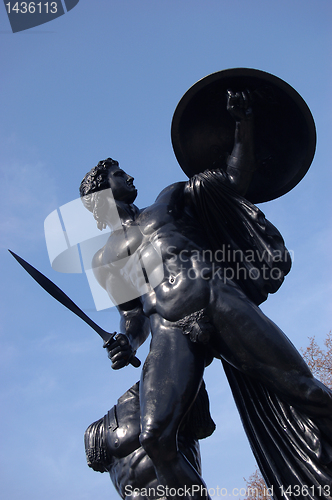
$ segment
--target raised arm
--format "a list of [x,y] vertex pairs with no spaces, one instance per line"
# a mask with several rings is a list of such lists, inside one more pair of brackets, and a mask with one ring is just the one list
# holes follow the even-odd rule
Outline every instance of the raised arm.
[[235,191],[244,197],[249,187],[255,167],[253,128],[253,114],[250,102],[250,97],[248,92],[240,92],[234,93],[228,89],[227,109],[230,114],[235,120],[235,129],[234,144],[232,152],[227,161],[227,174],[230,182]]

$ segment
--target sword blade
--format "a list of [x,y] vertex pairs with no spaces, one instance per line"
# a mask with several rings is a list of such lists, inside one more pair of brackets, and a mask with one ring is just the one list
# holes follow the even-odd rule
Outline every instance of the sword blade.
[[[115,337],[116,331],[112,334],[104,330],[98,325],[79,308],[58,286],[22,258],[10,250],[9,251],[16,260],[28,273],[43,289],[59,302],[79,317],[93,329],[106,342]],[[130,361],[131,364],[136,367],[140,366],[140,361],[134,356]]]

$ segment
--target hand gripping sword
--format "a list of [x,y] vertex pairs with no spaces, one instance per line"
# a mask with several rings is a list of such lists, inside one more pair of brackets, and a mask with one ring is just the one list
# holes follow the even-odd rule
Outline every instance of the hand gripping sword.
[[[12,255],[19,263],[41,287],[46,291],[54,298],[79,317],[93,329],[97,332],[104,341],[104,347],[107,347],[115,337],[116,331],[112,334],[104,330],[99,326],[80,309],[61,289],[45,276],[23,259],[10,250],[9,251]],[[129,363],[135,367],[139,367],[141,363],[137,357],[131,356]]]

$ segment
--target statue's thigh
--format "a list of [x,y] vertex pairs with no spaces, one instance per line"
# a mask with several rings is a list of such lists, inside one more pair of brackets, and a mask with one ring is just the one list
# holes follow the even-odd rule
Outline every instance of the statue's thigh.
[[243,293],[235,287],[229,287],[226,291],[224,287],[219,294],[215,292],[213,302],[209,305],[208,315],[215,328],[211,343],[221,356],[240,370],[271,384],[275,382],[279,389],[284,385],[284,390],[287,390],[287,384],[294,384],[294,377],[311,377],[310,371],[299,353],[287,337],[258,307],[245,297]]
[[204,369],[204,351],[199,344],[194,344],[178,327],[159,325],[153,327],[153,336],[150,348],[150,352],[143,367],[140,388],[141,422],[143,432],[166,433],[175,435],[180,422],[194,400],[199,389]]

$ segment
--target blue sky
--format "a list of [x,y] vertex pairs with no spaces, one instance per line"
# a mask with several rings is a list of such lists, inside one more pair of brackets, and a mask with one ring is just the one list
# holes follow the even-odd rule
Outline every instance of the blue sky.
[[[308,173],[298,186],[280,199],[259,206],[283,234],[287,245],[294,253],[293,269],[276,295],[269,298],[263,309],[285,332],[298,348],[306,346],[308,337],[315,335],[320,345],[331,327],[331,147],[332,115],[331,26],[332,8],[330,0],[98,0],[81,0],[73,10],[52,22],[27,31],[12,34],[4,7],[0,7],[1,112],[0,125],[1,157],[1,326],[0,341],[1,405],[0,490],[2,498],[14,500],[86,500],[93,497],[117,499],[117,495],[108,477],[92,471],[86,467],[83,444],[83,432],[90,423],[104,415],[122,393],[139,378],[139,370],[129,367],[117,372],[112,371],[101,341],[92,330],[57,303],[35,284],[6,251],[10,248],[39,269],[57,284],[100,325],[111,331],[118,329],[118,316],[115,308],[96,313],[85,275],[56,273],[50,266],[44,238],[43,221],[53,210],[77,198],[79,184],[84,174],[100,160],[110,156],[119,160],[122,167],[134,176],[139,192],[137,206],[147,206],[167,184],[186,179],[175,158],[170,141],[170,124],[176,105],[187,89],[199,79],[213,72],[232,67],[251,67],[273,73],[293,86],[307,102],[315,119],[318,138],[316,155]],[[206,381],[217,429],[214,435],[202,444],[203,475],[209,487],[242,488],[255,464],[220,364],[216,360],[206,372]],[[147,352],[147,344],[137,354],[143,360]]]

